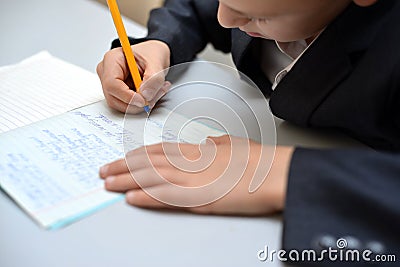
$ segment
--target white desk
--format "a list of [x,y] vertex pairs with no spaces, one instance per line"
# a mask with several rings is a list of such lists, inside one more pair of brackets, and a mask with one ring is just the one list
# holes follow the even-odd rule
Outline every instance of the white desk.
[[[94,266],[98,267],[107,266],[264,266],[268,264],[257,261],[257,251],[268,245],[272,249],[279,249],[282,229],[280,218],[246,218],[190,215],[186,213],[163,212],[133,208],[121,202],[67,227],[56,231],[43,231],[1,191],[0,196],[0,267],[37,266]],[[111,40],[116,36],[111,18],[106,8],[95,2],[84,0],[65,1],[61,0],[0,1],[0,66],[17,62],[41,50],[46,50],[56,56],[94,72],[105,51],[109,49]],[[344,138],[337,139],[329,135],[302,130],[277,120],[278,142],[282,144],[294,143],[313,146],[330,145],[346,145],[352,142]],[[145,34],[145,29],[125,19],[127,30],[130,35],[139,36]],[[267,266],[280,266],[279,262]]]

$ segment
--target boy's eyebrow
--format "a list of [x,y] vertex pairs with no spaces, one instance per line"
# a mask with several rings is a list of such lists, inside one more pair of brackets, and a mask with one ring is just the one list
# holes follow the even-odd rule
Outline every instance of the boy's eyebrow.
[[227,8],[229,8],[236,13],[240,14],[238,15],[249,16],[241,11],[234,9],[230,7]]
[[227,6],[226,7],[230,9],[234,12],[242,16],[249,18],[254,18],[259,17],[258,15],[254,14],[248,14],[244,12],[237,10],[225,4],[223,4]]
[[[224,3],[223,3],[226,7],[230,9],[234,12],[239,14],[240,15],[244,16],[248,16],[248,15],[241,11],[235,9],[229,6]],[[219,1],[220,3],[221,5],[221,1]]]

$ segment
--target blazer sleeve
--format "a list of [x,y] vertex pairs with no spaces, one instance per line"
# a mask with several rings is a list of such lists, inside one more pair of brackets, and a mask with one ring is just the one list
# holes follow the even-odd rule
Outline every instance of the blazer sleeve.
[[[226,29],[219,25],[217,18],[218,0],[166,0],[163,7],[151,11],[149,20],[147,25],[148,29],[148,34],[146,38],[136,39],[130,38],[131,45],[148,40],[159,40],[165,42],[169,47],[171,51],[171,65],[189,61],[193,59],[199,52],[203,50],[208,43],[212,43],[215,48],[226,53],[231,50],[231,29]],[[111,48],[120,46],[119,41],[115,39]]]
[[[295,150],[291,163],[284,216],[283,248],[287,251],[312,249],[319,252],[330,247],[337,250],[341,246],[337,243],[340,238],[345,239],[347,249],[356,249],[360,251],[370,250],[374,253],[369,259],[374,260],[375,255],[381,254],[388,255],[394,254],[398,263],[400,255],[399,251],[400,243],[400,153],[387,153],[370,150],[315,150],[299,148]],[[346,262],[332,262],[328,260],[321,265],[346,266]],[[381,266],[393,266],[397,263],[389,262],[380,262]],[[350,266],[365,266],[366,262],[362,261]]]

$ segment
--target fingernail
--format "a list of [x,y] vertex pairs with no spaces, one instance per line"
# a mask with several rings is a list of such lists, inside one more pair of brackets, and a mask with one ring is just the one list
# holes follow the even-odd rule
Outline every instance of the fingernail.
[[110,176],[105,179],[105,183],[110,184],[112,184],[114,182],[115,178],[114,176]]
[[109,166],[107,165],[105,165],[101,167],[100,170],[100,174],[103,178],[105,176],[108,170]]
[[130,191],[126,193],[126,198],[128,201],[132,201],[134,198],[135,193],[132,191]]
[[142,102],[137,101],[133,101],[132,103],[134,106],[141,107],[141,108],[145,106],[144,105]]
[[150,99],[151,101],[152,96],[153,96],[151,92],[148,90],[144,90],[142,93],[142,95],[145,99],[149,101]]
[[168,92],[172,84],[168,81],[166,81],[163,86],[164,91]]

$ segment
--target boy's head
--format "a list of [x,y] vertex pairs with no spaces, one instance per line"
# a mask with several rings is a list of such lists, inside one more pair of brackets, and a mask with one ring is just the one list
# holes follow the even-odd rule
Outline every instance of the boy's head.
[[368,6],[373,4],[378,0],[245,0],[220,0],[218,15],[218,19],[221,25],[228,28],[239,28],[252,36],[275,40],[282,42],[287,42],[311,38],[316,35],[323,29],[347,7],[352,1],[361,6]]

